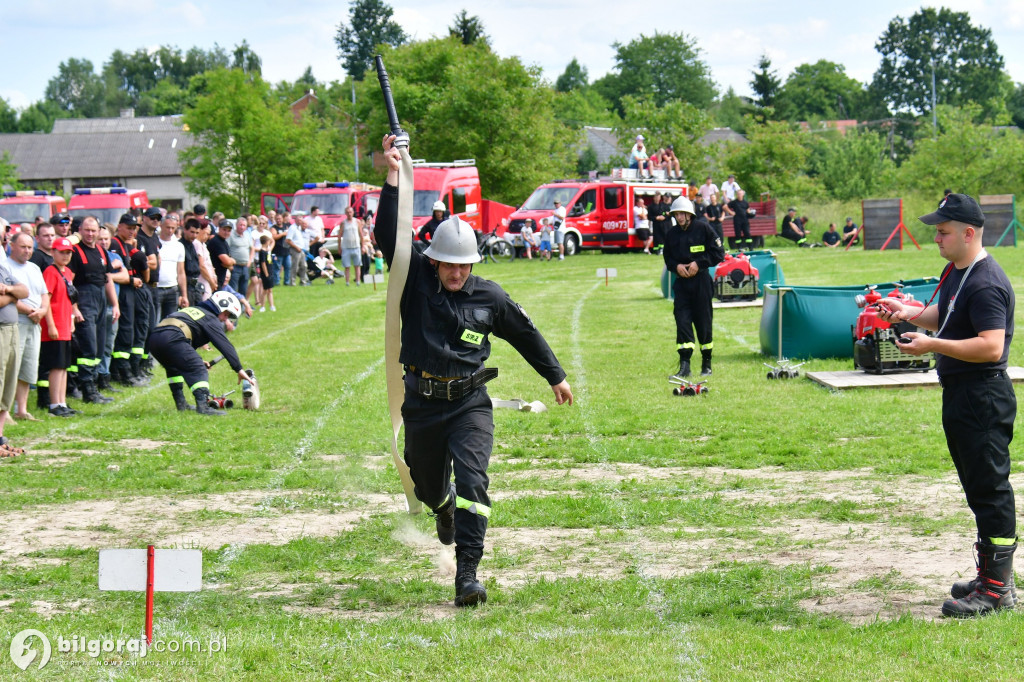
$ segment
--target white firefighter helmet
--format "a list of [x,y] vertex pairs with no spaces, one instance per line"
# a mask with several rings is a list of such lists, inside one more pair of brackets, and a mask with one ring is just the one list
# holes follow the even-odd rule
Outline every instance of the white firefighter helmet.
[[475,233],[470,225],[453,215],[438,226],[428,247],[424,252],[427,257],[439,262],[454,264],[470,264],[480,262],[480,257]]
[[680,196],[674,200],[670,208],[670,213],[685,212],[695,216],[695,211],[692,203],[690,199],[684,196]]
[[432,212],[436,212],[439,211],[443,212],[447,210],[447,208],[443,201],[439,200],[433,203]]
[[222,291],[218,291],[211,294],[211,299],[219,311],[228,312],[229,318],[236,323],[242,312],[242,307],[237,297],[227,292]]

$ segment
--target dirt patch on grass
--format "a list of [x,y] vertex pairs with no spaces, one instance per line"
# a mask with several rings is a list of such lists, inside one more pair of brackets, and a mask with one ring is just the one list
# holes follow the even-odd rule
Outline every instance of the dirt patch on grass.
[[[162,547],[218,548],[226,544],[282,544],[302,536],[324,537],[350,529],[368,516],[401,508],[399,497],[388,495],[363,495],[350,507],[308,511],[283,512],[265,505],[269,493],[263,491],[240,491],[231,493],[188,497],[142,497],[123,500],[92,500],[60,505],[41,505],[0,515],[0,560],[23,564],[33,562],[26,554],[64,547],[88,548],[131,547],[152,543]],[[240,516],[226,519],[215,516],[204,520],[202,514],[211,512],[226,512]]]

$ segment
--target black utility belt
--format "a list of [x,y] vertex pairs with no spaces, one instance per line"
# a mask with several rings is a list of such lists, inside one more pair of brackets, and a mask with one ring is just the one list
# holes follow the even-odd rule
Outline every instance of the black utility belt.
[[979,371],[972,371],[957,373],[947,376],[939,376],[940,385],[944,388],[949,388],[991,379],[1007,377],[1005,370],[983,370]]
[[498,376],[498,368],[483,368],[470,376],[458,379],[446,380],[425,377],[421,375],[414,375],[416,382],[416,391],[419,396],[429,399],[453,401],[462,399]]
[[187,277],[187,284],[193,286],[198,284],[199,282],[199,278],[198,276],[196,277]]

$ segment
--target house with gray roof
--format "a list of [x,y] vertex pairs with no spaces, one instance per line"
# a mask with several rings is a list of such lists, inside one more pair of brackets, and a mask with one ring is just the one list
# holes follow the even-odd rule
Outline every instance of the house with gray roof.
[[189,208],[205,199],[187,192],[177,153],[195,144],[195,140],[183,125],[181,115],[144,117],[134,117],[129,110],[118,118],[82,119],[57,119],[51,133],[0,134],[0,153],[7,151],[16,167],[19,180],[26,188],[55,189],[69,198],[76,188],[119,186],[146,190],[150,202],[169,209]]

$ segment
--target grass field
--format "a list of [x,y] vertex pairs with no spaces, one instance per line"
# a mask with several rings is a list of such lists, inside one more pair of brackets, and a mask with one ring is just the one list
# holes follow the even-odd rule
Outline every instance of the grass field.
[[[383,359],[384,291],[343,286],[277,289],[278,312],[258,314],[233,336],[242,358],[262,378],[263,410],[215,420],[175,412],[164,382],[122,393],[111,407],[86,406],[84,418],[9,426],[7,436],[32,448],[22,459],[0,461],[0,653],[23,628],[38,628],[55,646],[49,666],[21,672],[3,652],[0,679],[133,679],[738,680],[1019,679],[1024,669],[1024,632],[1020,614],[1003,614],[975,622],[948,622],[937,617],[951,581],[972,570],[973,523],[945,451],[938,388],[828,392],[807,379],[767,382],[758,340],[759,308],[715,311],[715,373],[707,396],[673,397],[666,379],[676,363],[671,305],[659,295],[660,259],[647,256],[586,254],[565,260],[480,266],[476,273],[500,282],[530,313],[568,372],[577,405],[556,407],[545,384],[510,347],[496,339],[490,363],[503,373],[489,387],[492,397],[545,401],[551,410],[540,414],[495,410],[496,438],[490,470],[493,510],[481,574],[490,600],[476,611],[453,609],[453,556],[434,539],[432,519],[407,515],[389,450]],[[224,639],[222,653],[77,654],[57,652],[56,636],[110,639],[138,636],[143,624],[143,594],[97,591],[97,549],[146,546],[203,549],[204,590],[197,593],[156,595],[155,639]],[[938,274],[943,263],[930,243],[920,253],[777,249],[788,284],[839,285]],[[995,253],[1019,292],[1024,291],[1024,249],[1004,248]],[[217,366],[210,379],[216,393],[236,387],[230,370]],[[850,369],[852,360],[812,360],[803,370]],[[619,270],[607,288],[594,274],[601,266]],[[1012,481],[1024,489],[1017,440]],[[1011,364],[1024,365],[1019,339],[1011,350]]]

